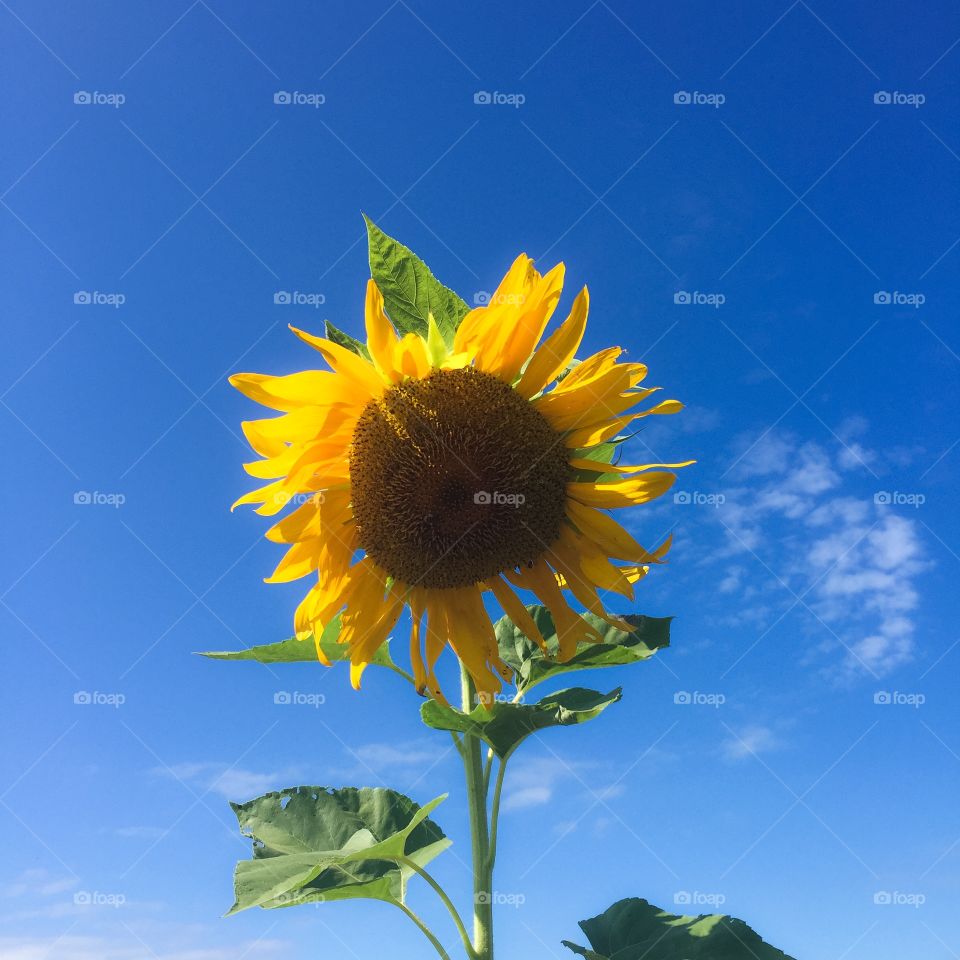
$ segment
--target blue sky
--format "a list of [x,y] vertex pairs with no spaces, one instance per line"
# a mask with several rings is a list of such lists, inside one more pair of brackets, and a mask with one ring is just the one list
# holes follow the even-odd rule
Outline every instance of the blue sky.
[[[641,668],[586,677],[596,687],[626,686],[624,701],[596,722],[534,741],[508,778],[497,888],[523,904],[499,911],[502,960],[559,958],[577,923],[625,895],[732,912],[802,960],[949,958],[960,954],[958,647],[960,332],[957,327],[960,12],[948,4],[606,3],[499,4],[166,2],[74,4],[0,3],[5,144],[0,170],[5,348],[0,359],[0,440],[5,450],[1,576],[5,718],[0,783],[6,852],[0,896],[0,960],[171,960],[376,955],[386,940],[397,958],[424,957],[426,947],[399,914],[375,903],[245,914],[225,922],[233,862],[246,854],[226,803],[299,782],[389,784],[423,802],[453,786],[437,818],[456,842],[436,873],[465,899],[469,885],[458,771],[445,739],[420,727],[415,701],[394,677],[371,675],[361,696],[334,670],[209,663],[189,654],[282,639],[303,585],[263,586],[277,558],[259,517],[226,508],[248,485],[238,424],[252,409],[225,381],[237,369],[287,373],[312,362],[285,324],[319,330],[325,317],[358,334],[366,266],[361,209],[417,251],[467,300],[494,287],[517,252],[568,265],[568,292],[588,282],[593,306],[587,348],[619,342],[688,410],[648,428],[633,445],[639,457],[698,460],[664,502],[636,512],[633,524],[648,541],[674,530],[672,563],[642,584],[636,611],[676,617],[673,648]],[[274,704],[279,690],[324,694],[322,708]],[[277,291],[315,295],[298,304],[274,304]],[[423,891],[413,898],[447,932]]]

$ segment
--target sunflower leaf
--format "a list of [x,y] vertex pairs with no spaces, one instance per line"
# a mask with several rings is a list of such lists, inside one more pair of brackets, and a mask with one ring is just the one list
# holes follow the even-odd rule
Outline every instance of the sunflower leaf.
[[[633,632],[624,632],[591,613],[583,613],[583,617],[598,633],[600,642],[580,644],[575,655],[565,663],[547,658],[536,643],[526,637],[507,616],[496,622],[495,629],[501,658],[513,669],[518,690],[523,693],[544,680],[573,671],[629,664],[647,659],[659,650],[668,646],[671,618],[654,618],[641,615],[626,615],[620,618],[634,626]],[[557,632],[549,610],[542,606],[534,605],[527,608],[552,653],[558,649]]]
[[[208,651],[197,654],[211,659],[232,661],[251,660],[266,664],[301,662],[318,662],[316,647],[312,636],[301,641],[294,637],[276,643],[254,646],[244,650],[232,651]],[[337,616],[321,633],[320,646],[330,663],[349,660],[349,647],[336,642],[340,631],[340,620]],[[395,666],[390,656],[388,642],[385,642],[376,652],[370,662],[373,665],[392,668]]]
[[406,247],[386,234],[364,215],[368,233],[369,258],[371,275],[384,298],[384,306],[387,314],[400,334],[415,333],[426,338],[428,331],[428,317],[432,313],[440,332],[448,346],[452,345],[454,335],[462,319],[469,311],[468,305],[455,293],[437,280],[423,261]]
[[582,688],[570,688],[548,695],[535,704],[528,704],[505,702],[481,703],[468,713],[441,704],[434,700],[428,700],[421,707],[421,718],[426,725],[435,729],[448,730],[479,737],[487,743],[499,757],[503,758],[514,749],[528,736],[540,730],[551,727],[576,725],[595,718],[609,706],[621,699],[621,688],[616,689],[606,694]]
[[450,845],[440,828],[427,818],[445,795],[422,807],[400,793],[382,788],[331,788],[312,786],[301,786],[273,792],[243,804],[231,803],[243,835],[253,840],[253,859],[238,862],[235,874],[235,902],[228,915],[256,906],[270,909],[303,903],[354,898],[370,898],[402,903],[413,868],[399,859],[408,859],[422,867]]
[[766,943],[754,930],[741,920],[725,915],[681,916],[662,910],[643,899],[633,898],[618,901],[602,915],[579,923],[593,950],[565,941],[561,942],[576,954],[589,960],[709,960],[792,960],[788,955]]
[[370,357],[366,344],[341,330],[335,326],[327,319],[325,322],[325,330],[326,338],[339,345],[368,360]]

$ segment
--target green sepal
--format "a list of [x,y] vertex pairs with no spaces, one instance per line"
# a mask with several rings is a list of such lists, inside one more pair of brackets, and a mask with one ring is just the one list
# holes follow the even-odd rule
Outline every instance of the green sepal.
[[349,350],[365,359],[370,360],[370,355],[366,344],[336,327],[329,320],[325,320],[325,330],[326,338],[335,343]]

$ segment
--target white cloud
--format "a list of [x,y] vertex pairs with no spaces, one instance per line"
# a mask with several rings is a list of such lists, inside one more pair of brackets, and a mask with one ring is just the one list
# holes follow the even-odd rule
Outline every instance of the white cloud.
[[740,760],[777,749],[781,746],[781,741],[769,727],[758,725],[754,725],[731,733],[729,737],[723,742],[723,750],[726,757],[731,760]]
[[0,887],[0,895],[10,898],[27,896],[31,898],[56,896],[74,889],[79,882],[76,877],[54,874],[42,868],[35,868],[23,871],[16,878]]
[[584,765],[575,761],[569,761],[556,757],[535,757],[529,759],[521,766],[509,768],[504,787],[502,805],[502,811],[514,811],[547,804],[553,799],[556,789],[562,782],[572,779],[576,781]]
[[709,562],[728,561],[716,591],[728,595],[739,594],[745,602],[739,617],[763,611],[753,622],[774,622],[792,603],[821,621],[811,629],[826,635],[817,655],[830,646],[840,650],[840,661],[832,660],[824,670],[834,678],[886,674],[913,658],[915,626],[911,616],[919,604],[919,577],[927,567],[919,524],[906,507],[874,502],[878,484],[863,467],[884,459],[861,446],[854,457],[849,451],[854,437],[867,429],[863,420],[849,420],[843,427],[846,442],[831,446],[801,441],[787,433],[771,432],[756,442],[744,440],[741,444],[743,455],[733,472],[734,484],[722,491],[727,501],[715,510],[705,510],[699,515],[723,526],[725,544],[709,555]]
[[166,777],[199,787],[203,790],[218,794],[229,800],[245,801],[271,791],[285,788],[297,780],[300,774],[297,769],[291,768],[269,772],[254,771],[216,762],[191,762],[153,769],[152,774]]

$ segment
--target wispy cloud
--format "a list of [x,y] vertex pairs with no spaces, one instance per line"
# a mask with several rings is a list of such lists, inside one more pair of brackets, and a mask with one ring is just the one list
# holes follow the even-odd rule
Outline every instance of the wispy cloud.
[[231,766],[225,763],[211,762],[189,762],[166,767],[156,767],[151,772],[155,775],[179,781],[234,801],[244,801],[274,790],[281,789],[297,782],[301,772],[296,768],[288,768],[271,771],[257,771]]
[[782,746],[782,742],[770,727],[759,725],[752,725],[736,731],[731,731],[729,736],[722,744],[723,752],[727,759],[736,761],[745,759],[762,753],[774,751]]
[[863,420],[851,420],[843,428],[847,438],[833,446],[801,440],[789,433],[773,431],[758,441],[744,438],[739,449],[742,456],[731,474],[731,483],[717,491],[723,498],[720,506],[700,508],[695,517],[721,534],[720,543],[708,554],[711,566],[723,561],[717,593],[743,602],[737,618],[750,620],[759,629],[773,628],[792,609],[811,618],[809,655],[835,680],[889,673],[914,657],[920,577],[928,567],[919,523],[908,506],[885,502],[881,485],[866,469],[879,470],[885,458],[856,438],[866,430]]

